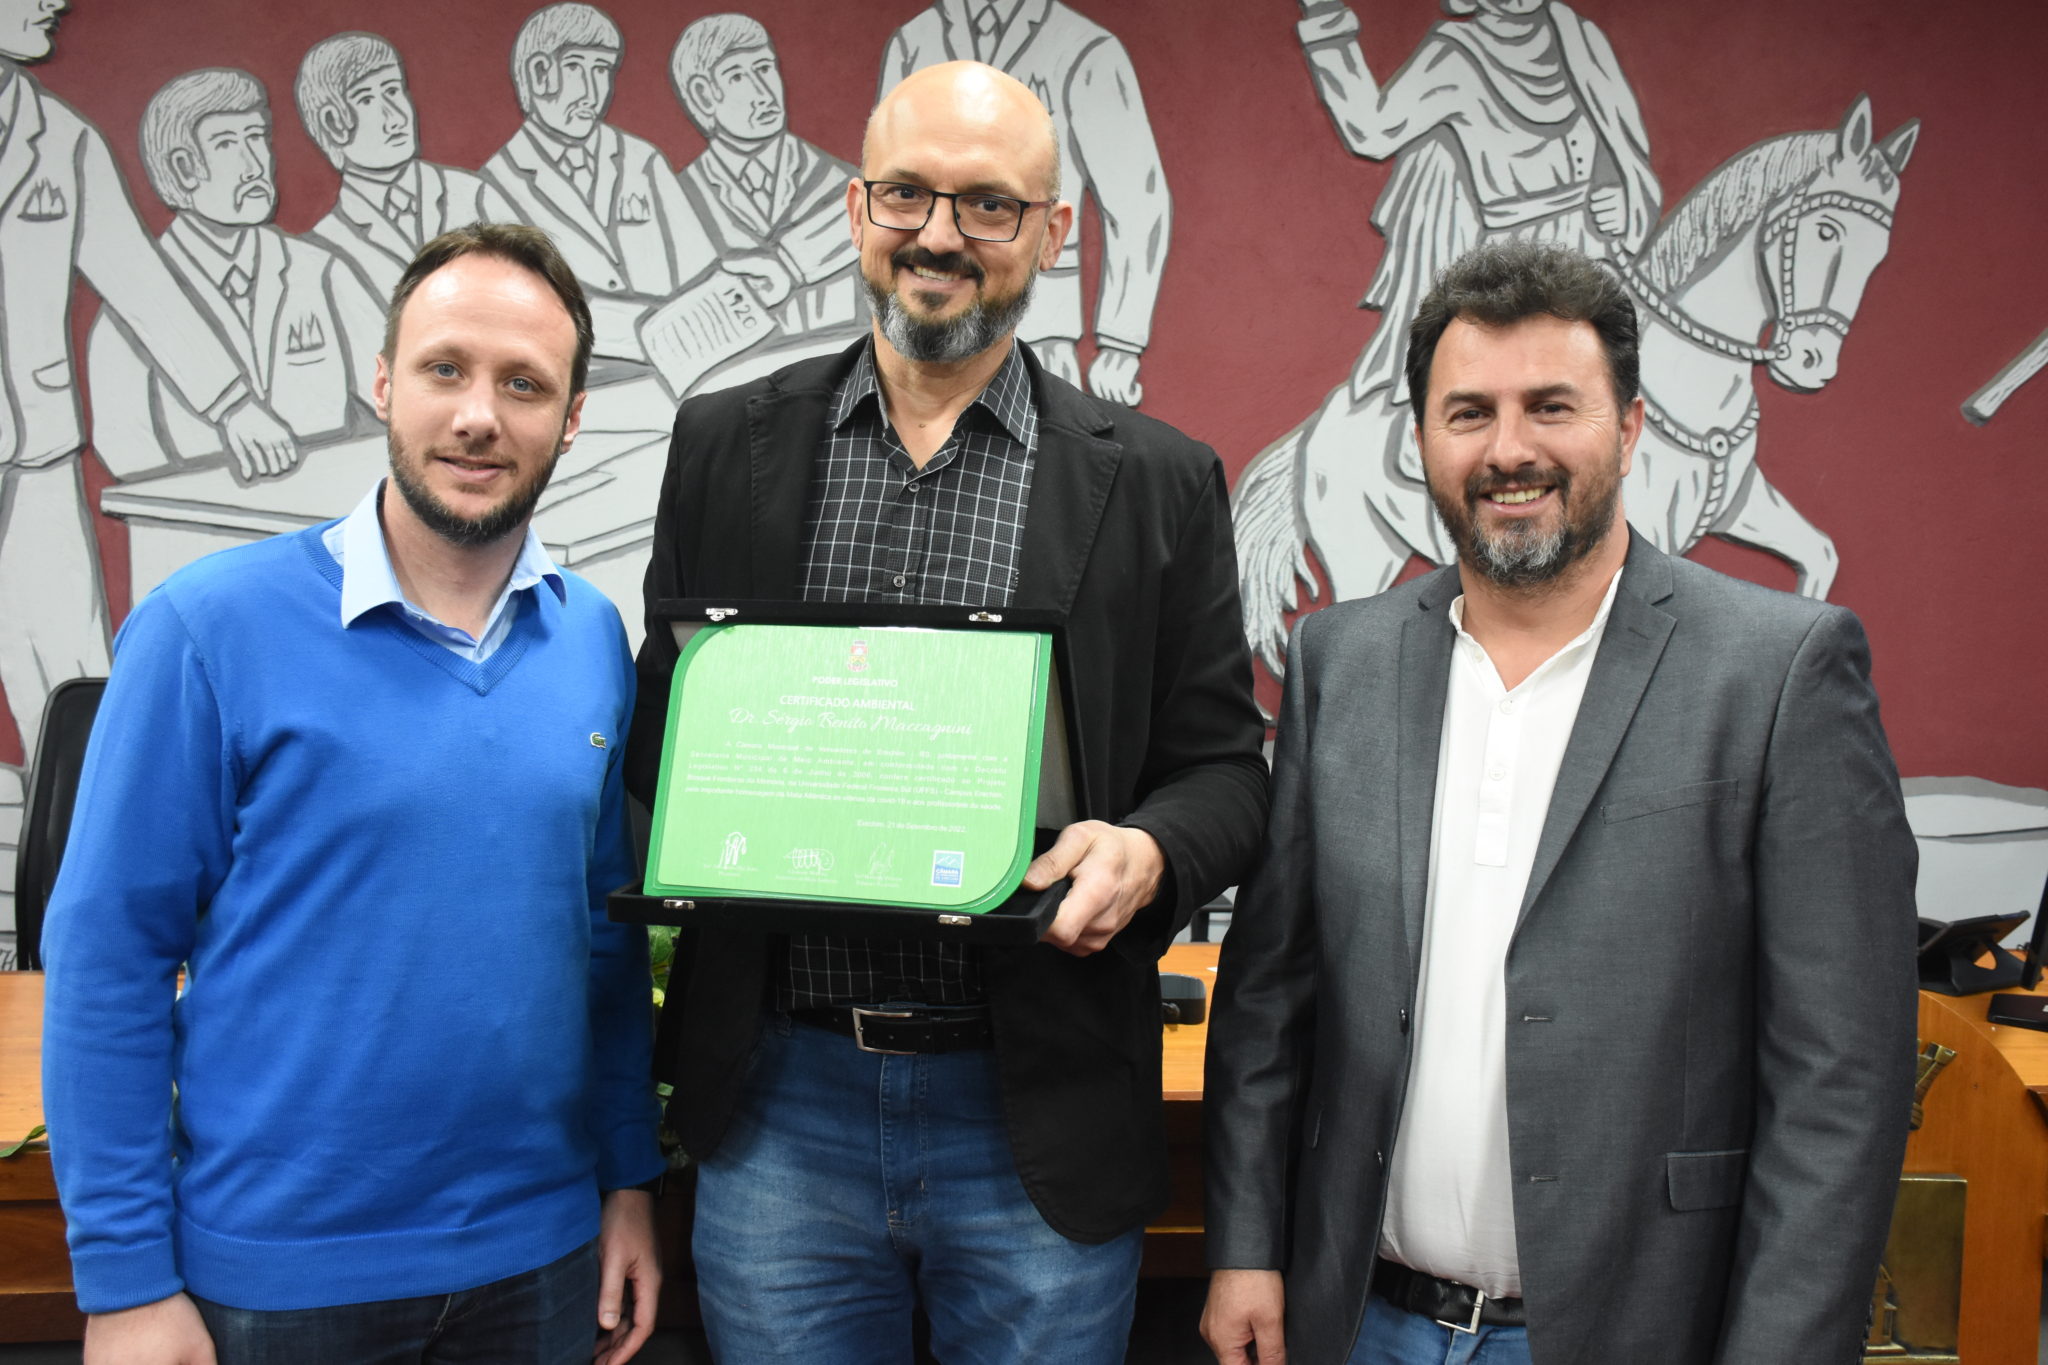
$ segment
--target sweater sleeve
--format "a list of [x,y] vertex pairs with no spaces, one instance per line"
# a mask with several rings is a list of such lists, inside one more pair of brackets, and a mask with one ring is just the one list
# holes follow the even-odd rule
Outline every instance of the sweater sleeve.
[[194,943],[199,917],[227,874],[237,793],[229,740],[204,656],[167,592],[159,591],[139,604],[120,633],[116,661],[93,731],[62,868],[46,918],[43,949],[47,968],[43,1060],[44,1102],[80,1309],[97,1314],[155,1301],[182,1289],[173,1240],[171,1114],[176,978]]
[[[658,1113],[652,1070],[652,989],[645,928],[611,921],[606,910],[608,893],[636,879],[626,828],[624,774],[625,744],[616,743],[609,762],[588,873],[591,931],[589,1002],[593,1048],[592,1129],[598,1156],[597,1181],[601,1190],[625,1188],[652,1180],[665,1168],[656,1137]],[[618,647],[623,694],[616,730],[623,739],[633,711],[634,670],[620,629]]]

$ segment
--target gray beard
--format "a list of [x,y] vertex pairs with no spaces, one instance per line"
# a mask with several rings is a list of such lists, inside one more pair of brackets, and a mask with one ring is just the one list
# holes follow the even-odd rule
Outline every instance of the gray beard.
[[[1506,588],[1528,589],[1551,583],[1601,543],[1618,515],[1620,484],[1617,480],[1595,501],[1583,509],[1584,517],[1575,519],[1570,506],[1571,484],[1567,479],[1560,487],[1566,513],[1559,525],[1540,535],[1508,532],[1491,536],[1480,531],[1471,506],[1449,506],[1433,484],[1428,488],[1438,516],[1464,560],[1493,583]],[[1465,489],[1459,493],[1469,500],[1471,494]]]
[[1491,537],[1474,531],[1466,548],[1469,561],[1490,580],[1504,587],[1527,587],[1553,580],[1571,562],[1585,553],[1568,527],[1561,526],[1540,537],[1514,535]]
[[983,352],[1013,333],[1029,306],[1038,277],[1035,270],[1021,290],[1010,299],[991,303],[984,298],[958,317],[947,320],[923,320],[910,316],[897,293],[866,281],[871,305],[884,337],[901,356],[913,362],[933,364],[958,363]]

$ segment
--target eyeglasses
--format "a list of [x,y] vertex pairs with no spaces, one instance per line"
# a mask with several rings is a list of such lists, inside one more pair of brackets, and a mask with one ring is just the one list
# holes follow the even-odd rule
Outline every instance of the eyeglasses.
[[1016,239],[1028,210],[1051,205],[1056,200],[1030,201],[984,192],[943,192],[908,183],[863,180],[869,221],[880,228],[909,231],[921,230],[928,222],[938,199],[952,200],[955,223],[962,236],[980,241],[1007,242]]

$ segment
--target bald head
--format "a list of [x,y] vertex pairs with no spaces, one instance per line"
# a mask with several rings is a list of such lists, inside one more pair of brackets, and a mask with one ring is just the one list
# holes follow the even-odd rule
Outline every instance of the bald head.
[[869,118],[863,145],[863,174],[870,179],[898,178],[892,160],[906,154],[904,149],[936,144],[951,149],[975,148],[1000,163],[1018,181],[1017,196],[1028,199],[1058,199],[1060,174],[1058,140],[1050,112],[1025,84],[992,66],[972,61],[955,61],[921,69],[903,80],[880,101]]

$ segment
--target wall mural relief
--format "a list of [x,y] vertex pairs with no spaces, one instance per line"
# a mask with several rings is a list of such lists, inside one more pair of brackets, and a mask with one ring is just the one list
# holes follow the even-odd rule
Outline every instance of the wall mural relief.
[[[1086,209],[1055,268],[1044,273],[1021,333],[1058,374],[1216,440],[1232,476],[1248,635],[1275,676],[1298,608],[1383,590],[1412,560],[1450,557],[1422,482],[1402,374],[1405,322],[1436,271],[1472,244],[1503,237],[1562,240],[1614,263],[1643,305],[1647,427],[1626,494],[1632,521],[1667,549],[1760,547],[1816,597],[1838,590],[1874,625],[1894,740],[1980,757],[1907,769],[2000,777],[1916,779],[1931,903],[2034,903],[2048,861],[2039,764],[1949,739],[1942,711],[1912,690],[1957,687],[1896,606],[1905,596],[1871,547],[1872,498],[1815,486],[1814,469],[1851,459],[1814,438],[1804,410],[1856,418],[1819,391],[1919,342],[1892,287],[1843,367],[1843,342],[1871,281],[1943,270],[1938,235],[1882,271],[1918,122],[1881,134],[1872,111],[1932,113],[1978,81],[1871,47],[1762,78],[1713,117],[1695,113],[1698,34],[1745,34],[1758,64],[1808,20],[1754,0],[1717,19],[1586,0],[1598,23],[1559,0],[1401,0],[1352,11],[1334,0],[1190,6],[1177,0],[870,0],[829,10],[766,0],[744,15],[612,0],[510,11],[462,0],[429,18],[391,0],[359,0],[237,31],[248,0],[195,0],[174,15],[136,0],[93,0],[60,36],[68,0],[0,0],[0,678],[22,749],[0,747],[0,932],[7,930],[23,772],[51,686],[108,669],[109,633],[125,606],[201,553],[347,513],[387,462],[367,393],[386,297],[421,242],[476,218],[524,220],[552,231],[591,296],[598,334],[582,436],[559,466],[535,522],[552,555],[610,595],[637,636],[639,585],[676,402],[856,340],[869,323],[844,203],[869,100],[926,64],[978,57],[1025,80],[1056,117],[1066,197]],[[2048,359],[2045,337],[1981,385],[1963,412],[1982,427]],[[2003,331],[1935,405],[1959,431],[1954,395],[1979,385],[2016,342]],[[1974,148],[1951,140],[1914,175],[1956,188]],[[1907,221],[1931,234],[1938,192],[1923,183]],[[1343,329],[1285,331],[1327,299]],[[1369,281],[1357,314],[1355,287],[1315,268],[1334,257]],[[1973,438],[2003,452],[2022,421],[2010,416]],[[1978,222],[2011,198],[2004,190],[1968,210]],[[58,95],[35,68],[55,57]]]
[[1247,632],[1269,670],[1282,670],[1288,614],[1319,590],[1306,550],[1320,562],[1334,600],[1374,594],[1391,585],[1412,554],[1440,564],[1454,557],[1424,486],[1404,377],[1406,324],[1439,269],[1476,244],[1499,238],[1561,241],[1618,267],[1641,307],[1645,431],[1623,495],[1631,523],[1659,547],[1681,554],[1710,534],[1769,550],[1798,569],[1800,592],[1825,597],[1836,571],[1833,543],[1774,490],[1759,468],[1755,365],[1788,389],[1808,392],[1828,383],[1870,273],[1883,257],[1917,119],[1876,141],[1869,99],[1857,98],[1837,130],[1772,137],[1727,160],[1662,219],[1640,108],[1605,35],[1558,0],[1465,0],[1450,7],[1473,16],[1442,21],[1383,86],[1366,66],[1352,10],[1308,0],[1298,31],[1321,99],[1349,152],[1395,164],[1371,218],[1387,245],[1362,306],[1379,310],[1379,323],[1349,376],[1309,418],[1253,457],[1235,487],[1235,516]]
[[[938,0],[891,36],[884,57],[879,94],[885,94],[913,71],[950,60],[977,59],[1006,70],[1034,90],[1053,114],[1061,133],[1062,195],[1077,207],[1076,224],[1054,268],[1043,272],[1019,336],[1034,345],[1050,370],[1100,396],[1135,406],[1143,400],[1138,368],[1149,339],[1171,228],[1171,197],[1134,69],[1122,43],[1106,29],[1057,0]],[[1080,212],[1092,198],[1098,210],[1102,231],[1100,282],[1092,326],[1098,351],[1084,382],[1076,344],[1085,333]]]
[[1978,426],[1986,424],[2015,392],[2048,364],[2048,332],[2044,332],[2023,351],[1999,370],[1989,381],[1962,404],[1961,411],[1966,419]]
[[141,338],[147,314],[134,321],[117,300],[105,300],[89,334],[87,372],[93,398],[92,445],[117,479],[136,481],[194,465],[225,466],[244,484],[291,473],[306,450],[379,431],[369,398],[385,311],[350,263],[317,237],[290,237],[273,227],[277,198],[268,95],[256,78],[240,70],[213,68],[180,75],[157,92],[147,107],[138,141],[154,193],[175,216],[157,244],[184,297],[199,307],[234,354],[242,384],[290,431],[290,444],[229,452],[218,428],[184,398],[173,373]]
[[530,222],[551,232],[590,295],[597,337],[583,439],[565,459],[542,505],[541,533],[633,613],[639,568],[621,551],[644,542],[666,434],[678,399],[846,345],[865,328],[866,305],[844,219],[843,188],[855,169],[788,132],[777,56],[765,27],[743,15],[710,15],[684,28],[669,69],[678,100],[710,145],[678,175],[655,145],[605,122],[624,49],[616,24],[589,5],[560,3],[533,13],[517,33],[508,68],[523,124],[477,172],[422,160],[418,120],[401,53],[375,33],[344,32],[315,43],[300,63],[294,93],[304,129],[342,177],[334,205],[301,239],[267,226],[277,210],[267,95],[253,76],[221,68],[189,73],[170,82],[149,106],[139,140],[153,189],[178,215],[159,245],[175,276],[240,359],[246,383],[290,433],[223,458],[224,438],[178,392],[174,373],[144,345],[143,314],[109,297],[90,345],[95,390],[120,399],[98,403],[97,445],[118,480],[101,505],[131,526],[131,592],[138,597],[173,570],[212,548],[345,512],[384,463],[382,432],[367,410],[368,367],[382,333],[382,305],[418,246],[450,227],[482,218]]
[[[334,203],[303,236],[280,232],[270,92],[249,72],[214,66],[176,76],[150,99],[136,139],[152,193],[174,216],[153,244],[101,132],[21,68],[51,54],[63,0],[9,0],[0,6],[0,216],[9,404],[1,408],[0,677],[25,753],[32,755],[47,692],[68,677],[104,674],[110,664],[106,598],[79,461],[89,431],[74,374],[82,358],[93,396],[90,440],[115,480],[100,508],[129,525],[130,601],[202,553],[346,513],[386,464],[384,435],[368,400],[387,298],[418,246],[448,228],[481,219],[525,221],[550,231],[591,296],[597,339],[582,438],[559,466],[536,522],[552,552],[610,594],[637,631],[639,577],[676,402],[688,393],[735,383],[808,355],[840,349],[865,331],[867,306],[845,220],[844,189],[855,168],[788,132],[778,57],[766,28],[743,14],[708,15],[683,28],[669,66],[677,100],[709,145],[678,174],[655,145],[606,123],[624,44],[614,21],[588,4],[552,4],[527,18],[509,53],[510,86],[524,122],[477,171],[425,161],[403,54],[374,32],[340,32],[308,48],[291,92],[307,135],[341,175]],[[22,769],[0,764],[0,932],[11,926],[12,853],[22,796]],[[72,274],[82,275],[101,301],[83,358],[70,354]]]

